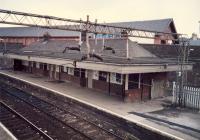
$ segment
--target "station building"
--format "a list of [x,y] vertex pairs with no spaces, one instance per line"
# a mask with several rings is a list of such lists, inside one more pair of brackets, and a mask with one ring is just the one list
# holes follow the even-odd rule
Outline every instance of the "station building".
[[[22,47],[21,49],[11,50],[4,54],[0,53],[1,57],[5,57],[10,60],[15,71],[21,71],[47,77],[51,80],[58,81],[70,82],[86,88],[102,91],[102,93],[106,93],[112,96],[117,96],[121,98],[125,101],[129,101],[130,102],[148,100],[154,98],[165,96],[165,88],[169,80],[167,75],[171,73],[179,70],[179,66],[176,61],[159,57],[155,54],[136,43],[126,38],[122,39],[89,39],[90,51],[89,57],[87,57],[87,48],[84,41],[80,47],[78,40],[43,40],[33,43],[27,47]],[[192,70],[192,64],[184,64],[184,70]]]

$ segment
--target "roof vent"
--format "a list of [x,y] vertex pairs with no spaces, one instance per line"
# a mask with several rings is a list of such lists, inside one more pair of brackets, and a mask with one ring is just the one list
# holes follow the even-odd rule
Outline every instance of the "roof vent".
[[51,36],[47,31],[45,34],[44,32],[43,38],[44,43],[45,42],[50,40]]
[[113,54],[115,54],[115,50],[111,47],[105,46],[104,44],[104,50],[111,50]]

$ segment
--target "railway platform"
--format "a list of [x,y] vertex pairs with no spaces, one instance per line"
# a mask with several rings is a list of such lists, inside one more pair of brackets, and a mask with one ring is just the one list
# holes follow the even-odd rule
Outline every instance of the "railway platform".
[[195,138],[189,135],[171,128],[165,125],[160,125],[160,124],[143,117],[134,114],[129,112],[146,113],[161,110],[163,107],[162,103],[164,103],[160,99],[148,101],[147,102],[135,103],[127,103],[123,102],[121,98],[110,96],[106,93],[104,93],[94,90],[80,87],[71,83],[61,82],[62,83],[57,82],[49,81],[49,79],[44,77],[37,76],[30,74],[19,72],[17,72],[1,70],[0,73],[23,81],[33,85],[47,89],[67,97],[78,101],[94,107],[98,109],[106,112],[120,117],[152,130],[162,134],[162,135],[166,135],[172,137],[172,138],[181,140],[182,139],[193,139],[195,140]]
[[18,140],[14,137],[16,136],[13,136],[11,132],[1,123],[0,124],[0,139],[3,140]]

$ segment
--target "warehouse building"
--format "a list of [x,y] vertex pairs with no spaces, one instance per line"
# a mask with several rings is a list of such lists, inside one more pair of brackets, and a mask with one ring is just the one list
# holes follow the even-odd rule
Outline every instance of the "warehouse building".
[[[27,46],[34,42],[38,41],[43,39],[44,34],[48,34],[50,35],[52,40],[58,40],[75,39],[75,40],[80,38],[80,33],[78,32],[61,30],[53,29],[47,29],[36,27],[1,27],[0,30],[0,38],[4,40],[0,42],[13,43],[21,43],[25,46]],[[125,27],[129,27],[142,30],[146,30],[159,32],[176,33],[177,33],[173,19],[168,18],[170,19],[150,20],[142,21],[122,22],[112,23],[108,23],[106,24],[110,25]],[[152,42],[152,43],[157,44],[171,44],[176,42],[169,42],[171,41],[167,39],[170,37],[166,37],[165,35],[160,35],[160,33],[156,34],[155,38]],[[120,36],[116,35],[117,36],[109,35],[103,35],[99,34],[95,37],[100,38],[120,38]],[[177,39],[177,35],[172,35],[170,38],[175,39]],[[91,34],[90,33],[90,37],[93,38],[96,36]]]

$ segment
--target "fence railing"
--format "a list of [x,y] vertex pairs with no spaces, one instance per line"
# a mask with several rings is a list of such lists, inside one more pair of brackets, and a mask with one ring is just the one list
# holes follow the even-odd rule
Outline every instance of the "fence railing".
[[184,86],[182,91],[184,92],[180,93],[179,91],[179,87],[174,81],[173,83],[173,102],[174,104],[178,104],[182,106],[188,107],[196,109],[200,109],[200,88],[197,88],[188,86]]

